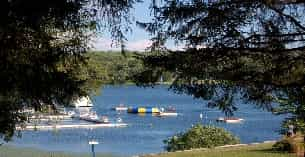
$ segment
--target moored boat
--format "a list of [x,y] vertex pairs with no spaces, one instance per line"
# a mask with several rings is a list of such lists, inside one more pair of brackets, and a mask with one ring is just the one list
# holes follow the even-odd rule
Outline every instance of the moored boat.
[[161,117],[164,116],[178,116],[178,113],[174,112],[159,112],[161,113],[158,114],[156,115]]
[[118,111],[127,111],[128,109],[128,107],[127,107],[122,104],[120,104],[120,105],[113,108],[113,110]]
[[88,97],[90,96],[82,96],[84,97],[79,97],[79,98],[73,101],[71,105],[75,107],[76,108],[89,108],[93,107],[93,104],[90,98]]
[[78,119],[90,122],[97,123],[109,123],[109,121],[108,117],[104,116],[100,118],[95,112],[91,112],[86,114],[76,116],[75,118],[79,118]]
[[231,117],[228,118],[220,117],[219,118],[218,117],[216,121],[218,122],[233,123],[240,123],[245,120],[241,118]]
[[165,109],[163,108],[161,108],[159,113],[156,115],[161,117],[166,116],[178,116],[178,112],[177,114],[176,109],[170,106],[169,107]]
[[81,117],[78,119],[88,121],[88,122],[99,123],[109,123],[109,119],[106,117],[102,118],[104,117],[100,118],[97,118],[87,117]]

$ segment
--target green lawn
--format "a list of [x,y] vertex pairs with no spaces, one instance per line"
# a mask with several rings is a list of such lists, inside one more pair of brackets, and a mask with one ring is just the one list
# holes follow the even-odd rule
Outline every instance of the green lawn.
[[[271,151],[272,144],[258,144],[260,145],[244,146],[228,148],[220,148],[204,150],[197,150],[185,152],[181,152],[165,153],[160,155],[156,155],[152,157],[295,157],[295,155],[291,154],[282,153],[276,152]],[[17,148],[10,146],[0,146],[0,157],[91,157],[91,154],[70,154],[58,152],[47,152],[30,148]],[[111,155],[107,155],[97,154],[96,157],[111,157]],[[150,157],[153,155],[147,155],[144,157]]]
[[[75,154],[69,153],[71,154],[60,152],[48,152],[34,149],[30,148],[18,148],[10,146],[0,146],[0,157],[91,157],[91,154],[81,154],[73,153]],[[107,155],[97,154],[96,157],[114,157],[110,155]]]
[[[231,148],[219,148],[204,150],[198,150],[183,152],[178,152],[166,153],[159,155],[152,156],[155,157],[295,157],[295,155],[291,154],[275,152],[271,150],[272,146],[272,144],[258,144],[260,145],[243,146]],[[153,155],[148,155],[144,157],[150,157]]]

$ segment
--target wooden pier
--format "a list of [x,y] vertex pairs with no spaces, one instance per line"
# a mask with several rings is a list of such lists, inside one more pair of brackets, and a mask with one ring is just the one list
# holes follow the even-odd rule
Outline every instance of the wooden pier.
[[47,125],[27,125],[24,127],[17,126],[16,129],[17,130],[45,130],[56,129],[73,128],[91,128],[110,127],[125,127],[128,125],[125,123],[104,123],[100,124],[65,124]]

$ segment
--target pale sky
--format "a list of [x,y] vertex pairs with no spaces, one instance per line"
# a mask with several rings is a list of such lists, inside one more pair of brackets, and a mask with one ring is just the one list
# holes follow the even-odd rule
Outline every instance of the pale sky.
[[[149,39],[151,38],[147,32],[140,28],[136,26],[135,21],[148,22],[153,18],[150,14],[149,6],[151,1],[147,1],[143,0],[145,1],[143,3],[139,3],[135,5],[133,10],[132,11],[132,12],[134,16],[134,23],[131,27],[133,31],[127,34],[127,39],[126,48],[127,50],[136,51],[144,51],[147,47],[151,45],[151,41]],[[101,35],[93,40],[93,50],[113,51],[117,51],[121,50],[120,47],[115,47],[112,41],[109,33],[105,32]],[[181,49],[184,47],[180,45],[178,46],[173,43],[174,42],[169,42],[169,44],[167,44],[168,48],[178,50],[176,49]]]
[[[138,28],[135,23],[135,21],[139,21],[148,22],[151,18],[149,8],[148,9],[150,1],[144,1],[143,3],[139,3],[133,8],[132,13],[134,16],[134,24],[130,27],[132,28],[132,32],[128,33],[127,36],[127,40],[126,49],[129,50],[144,51],[147,47],[151,45],[150,36],[149,38],[149,33],[148,33],[142,29]],[[110,34],[106,32],[103,32],[103,34],[92,40],[93,44],[92,42],[93,48],[93,50],[106,50],[104,51],[110,50],[117,51],[115,50],[120,50],[120,47],[116,47],[113,43],[111,39]]]

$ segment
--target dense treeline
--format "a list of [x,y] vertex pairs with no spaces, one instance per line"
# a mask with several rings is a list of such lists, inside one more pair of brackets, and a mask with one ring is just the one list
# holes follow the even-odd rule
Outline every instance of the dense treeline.
[[[133,83],[132,79],[134,75],[139,73],[145,69],[145,68],[141,60],[136,58],[137,54],[136,52],[126,52],[123,56],[121,52],[112,52],[94,51],[96,52],[91,52],[87,54],[86,54],[88,58],[88,63],[87,68],[92,72],[89,72],[89,77],[94,78],[94,80],[100,83],[105,84],[118,84]],[[171,73],[167,73],[165,72],[159,79],[159,81],[167,82],[171,82],[171,81],[173,77]]]

